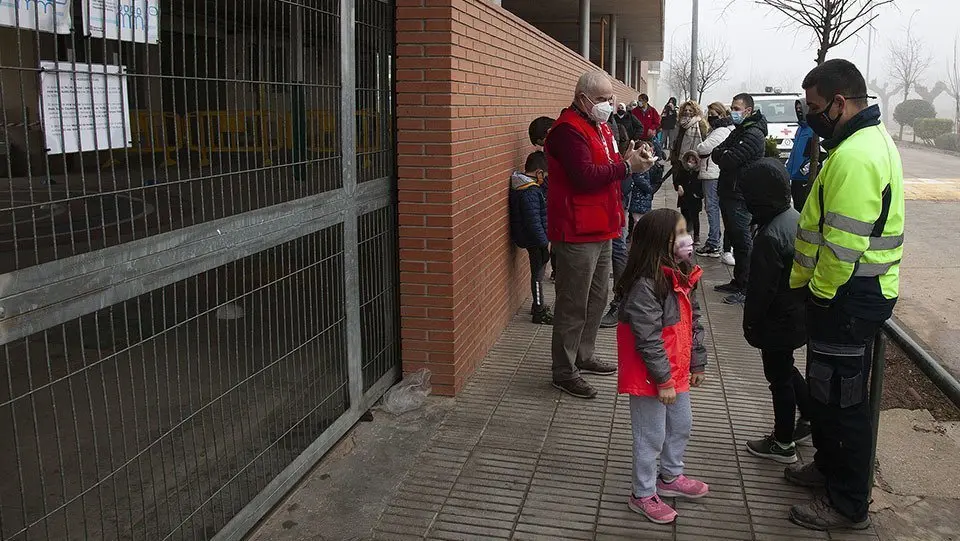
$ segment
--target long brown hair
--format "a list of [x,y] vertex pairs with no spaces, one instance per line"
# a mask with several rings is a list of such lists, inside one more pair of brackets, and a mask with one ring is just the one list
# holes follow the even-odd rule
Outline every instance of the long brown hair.
[[682,276],[687,276],[691,270],[689,264],[677,262],[674,256],[675,233],[678,222],[682,219],[682,215],[674,209],[662,208],[644,214],[637,222],[631,235],[632,243],[627,263],[623,275],[615,287],[617,292],[624,298],[639,279],[644,278],[654,280],[656,296],[662,301],[673,289],[673,285],[664,273],[661,267],[669,267]]

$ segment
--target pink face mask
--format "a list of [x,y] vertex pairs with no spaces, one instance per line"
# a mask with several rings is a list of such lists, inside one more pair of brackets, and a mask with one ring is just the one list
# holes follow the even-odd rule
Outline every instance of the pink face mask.
[[677,260],[691,263],[694,250],[694,239],[688,234],[676,237],[674,248],[674,254]]

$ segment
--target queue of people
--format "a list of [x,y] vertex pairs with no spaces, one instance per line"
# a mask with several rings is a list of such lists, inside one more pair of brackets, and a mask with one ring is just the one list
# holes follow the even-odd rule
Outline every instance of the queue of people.
[[[692,425],[690,390],[706,382],[707,358],[697,292],[703,276],[697,257],[717,258],[733,249],[734,280],[715,286],[729,304],[743,304],[743,335],[759,352],[773,401],[771,433],[743,443],[750,454],[788,465],[784,475],[789,482],[806,487],[823,487],[826,495],[790,509],[790,520],[813,530],[863,529],[869,526],[868,504],[872,430],[866,395],[873,339],[897,302],[904,219],[903,175],[897,150],[880,121],[879,107],[868,105],[864,77],[851,62],[831,59],[809,73],[802,84],[807,96],[796,108],[814,144],[820,136],[829,155],[818,177],[809,180],[810,145],[802,145],[786,168],[778,158],[765,158],[766,120],[749,94],[737,94],[728,106],[712,102],[703,112],[697,102],[669,103],[662,117],[641,94],[634,109],[622,103],[615,107],[612,83],[603,72],[588,72],[578,81],[572,103],[557,119],[539,118],[530,125],[530,141],[541,147],[511,179],[510,204],[513,239],[530,254],[533,322],[552,325],[552,385],[575,398],[591,399],[598,393],[584,376],[618,376],[618,392],[629,395],[634,454],[630,508],[656,523],[673,523],[678,512],[661,498],[700,498],[709,495],[709,485],[684,475],[683,458]],[[617,364],[597,357],[595,345],[600,327],[616,327]],[[667,176],[672,176],[680,210],[650,208],[654,194]],[[556,302],[552,314],[543,299],[544,270],[550,257],[556,274]],[[669,139],[669,171],[664,175],[658,133],[674,122],[677,130]],[[816,448],[815,461],[797,468],[797,444],[811,442]],[[806,345],[806,375],[795,366],[795,351]],[[701,236],[699,216],[706,205],[707,233]],[[611,272],[614,277],[614,301],[608,306]]]

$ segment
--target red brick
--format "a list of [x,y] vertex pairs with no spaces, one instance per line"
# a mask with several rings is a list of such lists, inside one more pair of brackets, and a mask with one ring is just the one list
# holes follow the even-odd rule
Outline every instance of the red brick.
[[[398,26],[397,129],[399,189],[402,328],[407,332],[402,344],[405,371],[428,367],[443,378],[433,380],[436,394],[456,394],[463,386],[528,294],[527,261],[523,252],[512,247],[509,238],[506,180],[530,150],[525,128],[530,119],[542,115],[556,116],[568,103],[577,78],[591,66],[584,59],[508,12],[484,0],[401,0],[398,4],[398,19],[409,22]],[[613,85],[620,102],[634,99],[637,93],[618,82]],[[426,331],[427,340],[417,331]]]

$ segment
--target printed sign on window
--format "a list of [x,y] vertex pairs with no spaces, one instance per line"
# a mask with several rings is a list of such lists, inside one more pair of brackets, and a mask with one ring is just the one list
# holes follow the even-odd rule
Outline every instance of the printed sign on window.
[[43,61],[40,79],[41,86],[40,109],[42,113],[45,141],[49,154],[57,154],[128,147],[132,144],[125,66]]
[[159,32],[160,12],[158,0],[84,0],[83,5],[84,26],[88,35],[99,38],[116,39],[141,43],[157,44],[159,39]]
[[72,28],[71,11],[71,0],[0,0],[0,26],[18,27],[24,29],[29,29],[62,34],[69,34]]

